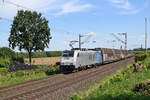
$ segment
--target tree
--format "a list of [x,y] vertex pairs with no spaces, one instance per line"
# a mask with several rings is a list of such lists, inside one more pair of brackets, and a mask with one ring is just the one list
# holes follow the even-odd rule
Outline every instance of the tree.
[[41,13],[37,13],[36,11],[31,12],[33,11],[24,10],[20,10],[19,12],[18,10],[17,16],[14,17],[13,23],[11,27],[10,35],[8,40],[9,42],[9,47],[12,47],[10,48],[15,49],[17,46],[21,52],[22,48],[23,49],[28,52],[30,65],[31,65],[32,51],[45,51],[43,50],[47,47],[48,49],[48,45],[49,43],[51,38],[50,35],[50,29],[48,25],[48,22],[44,17],[43,18]]

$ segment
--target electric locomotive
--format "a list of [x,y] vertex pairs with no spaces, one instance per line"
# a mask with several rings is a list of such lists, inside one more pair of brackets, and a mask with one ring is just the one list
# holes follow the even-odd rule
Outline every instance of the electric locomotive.
[[63,51],[60,65],[62,72],[65,73],[71,72],[79,70],[84,69],[95,66],[102,64],[108,63],[116,61],[127,58],[128,57],[134,56],[133,55],[133,54],[130,50],[130,52],[126,50],[111,49],[105,48],[95,48],[97,49],[93,49],[77,50],[69,50]]

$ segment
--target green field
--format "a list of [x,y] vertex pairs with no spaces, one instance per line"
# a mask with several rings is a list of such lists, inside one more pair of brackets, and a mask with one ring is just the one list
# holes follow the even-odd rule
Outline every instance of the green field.
[[11,85],[24,82],[31,80],[34,80],[47,77],[54,74],[58,74],[61,73],[59,67],[60,66],[51,67],[53,66],[44,66],[46,67],[42,67],[34,70],[26,71],[18,71],[14,73],[6,74],[0,74],[0,87],[8,86]]

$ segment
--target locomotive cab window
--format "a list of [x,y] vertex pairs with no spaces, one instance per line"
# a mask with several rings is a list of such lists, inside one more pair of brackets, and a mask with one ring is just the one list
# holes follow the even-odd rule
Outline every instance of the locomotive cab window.
[[67,51],[63,52],[63,55],[61,56],[66,57],[73,57],[74,55],[74,51]]

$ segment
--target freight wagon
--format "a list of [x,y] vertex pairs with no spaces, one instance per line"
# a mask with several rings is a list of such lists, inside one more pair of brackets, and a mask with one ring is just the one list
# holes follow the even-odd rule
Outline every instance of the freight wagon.
[[77,50],[73,50],[65,51],[62,53],[62,57],[60,66],[63,73],[66,73],[76,71],[83,69],[87,69],[87,68],[103,64],[109,63],[120,60],[133,56],[133,52],[131,51],[120,50],[116,49],[101,48],[97,48],[95,49],[91,49]]

